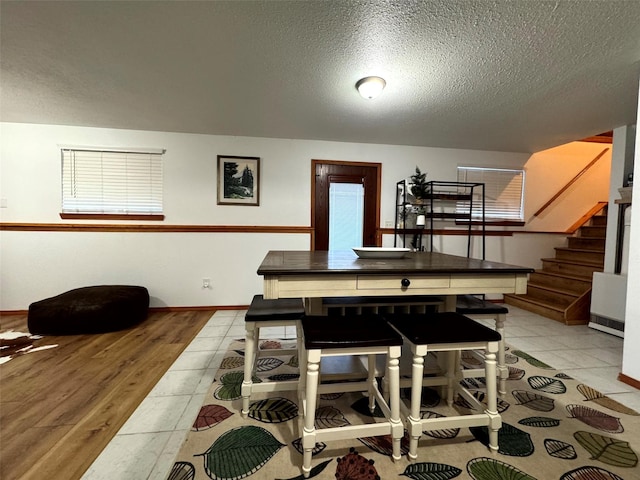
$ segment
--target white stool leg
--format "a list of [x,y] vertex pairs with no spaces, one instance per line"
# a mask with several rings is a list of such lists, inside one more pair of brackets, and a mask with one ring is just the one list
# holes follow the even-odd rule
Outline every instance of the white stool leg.
[[496,331],[501,335],[501,339],[499,343],[498,352],[498,364],[497,366],[499,378],[499,394],[502,396],[506,395],[506,381],[509,375],[508,368],[506,367],[505,342],[504,323],[506,319],[506,314],[497,314],[495,321]]
[[377,389],[375,372],[376,370],[376,355],[368,354],[368,381],[369,409],[372,414],[375,410],[375,398],[376,400],[375,392]]
[[249,405],[252,388],[252,378],[255,361],[257,357],[256,346],[256,327],[254,322],[246,322],[245,325],[246,332],[245,343],[244,370],[244,375],[241,387],[242,403],[242,416],[246,417],[249,410]]
[[[420,415],[422,384],[424,368],[424,357],[418,354],[414,351],[413,353],[411,391],[410,415],[408,419],[410,430],[410,441],[408,458],[410,462],[415,462],[417,458],[418,441],[422,434],[422,427]],[[416,347],[413,345],[412,350]]]
[[303,462],[302,471],[305,478],[310,477],[312,455],[312,451],[316,444],[315,423],[315,416],[317,403],[317,399],[319,375],[319,369],[321,357],[321,350],[311,350],[307,351],[306,368],[307,372],[306,374],[304,416],[304,425],[302,438],[303,454]]
[[459,370],[458,366],[460,365],[460,357],[459,359],[460,351],[453,351],[445,352],[447,359],[447,372],[446,370],[447,384],[446,399],[447,403],[450,407],[453,405],[454,397],[454,392],[457,381],[457,374]]
[[399,360],[401,353],[401,347],[391,347],[387,356],[388,366],[386,370],[389,377],[389,397],[388,404],[390,408],[390,416],[389,420],[391,424],[392,438],[392,457],[395,462],[401,460],[401,441],[404,436],[404,427],[400,419],[400,390],[399,379],[400,375]]
[[493,342],[489,345],[485,355],[485,367],[487,402],[487,408],[486,413],[491,419],[488,427],[489,433],[489,446],[491,450],[498,451],[498,431],[501,425],[501,419],[497,410],[496,360],[496,351],[499,347]]

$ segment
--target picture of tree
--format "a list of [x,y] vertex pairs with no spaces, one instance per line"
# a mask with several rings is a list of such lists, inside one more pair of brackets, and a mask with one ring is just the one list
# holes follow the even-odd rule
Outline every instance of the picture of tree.
[[218,155],[218,204],[259,205],[258,191],[259,187],[259,157],[244,157],[222,156]]

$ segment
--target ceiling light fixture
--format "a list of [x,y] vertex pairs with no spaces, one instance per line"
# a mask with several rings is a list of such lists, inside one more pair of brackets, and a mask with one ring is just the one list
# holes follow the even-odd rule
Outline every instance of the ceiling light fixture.
[[370,76],[360,79],[355,85],[361,96],[368,99],[372,99],[378,96],[382,92],[386,85],[386,82],[383,78],[375,76]]

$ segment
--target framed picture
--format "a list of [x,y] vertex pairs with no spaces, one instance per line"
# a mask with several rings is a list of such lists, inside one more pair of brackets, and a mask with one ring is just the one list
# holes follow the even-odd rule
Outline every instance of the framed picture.
[[260,157],[246,157],[217,155],[217,205],[240,205],[259,206],[259,201],[260,184],[259,180],[260,170]]

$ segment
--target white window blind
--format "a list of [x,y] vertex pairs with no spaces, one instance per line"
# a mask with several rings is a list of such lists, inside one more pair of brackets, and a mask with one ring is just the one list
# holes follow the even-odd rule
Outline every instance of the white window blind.
[[354,247],[361,247],[363,243],[364,209],[364,185],[360,183],[359,184],[347,183],[339,183],[331,182],[329,188],[329,250],[349,250]]
[[[523,221],[524,176],[524,170],[518,169],[484,168],[480,167],[457,167],[458,182],[475,182],[484,184],[485,200],[485,217],[488,221],[497,219],[517,221]],[[474,201],[472,216],[477,219],[482,217],[482,201]]]
[[162,214],[163,206],[163,192],[162,151],[120,151],[62,148],[62,213],[69,213],[135,215],[147,215]]

